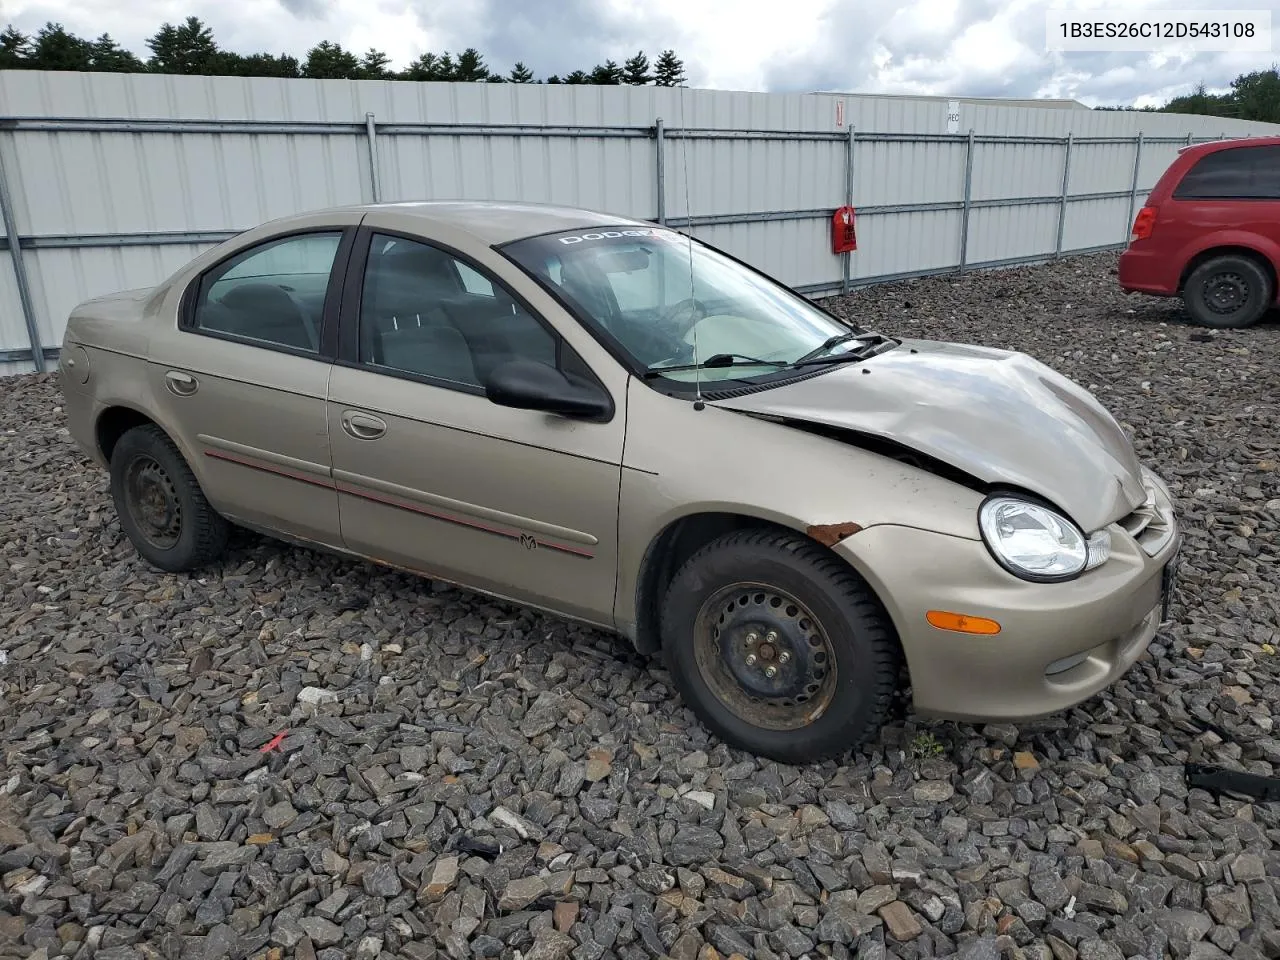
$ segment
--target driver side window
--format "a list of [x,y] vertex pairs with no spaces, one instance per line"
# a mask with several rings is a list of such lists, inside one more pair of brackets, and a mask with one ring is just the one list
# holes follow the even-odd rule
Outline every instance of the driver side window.
[[319,353],[325,296],[342,233],[337,231],[290,236],[245,250],[202,276],[194,313],[194,326],[197,330],[213,332],[312,353]]

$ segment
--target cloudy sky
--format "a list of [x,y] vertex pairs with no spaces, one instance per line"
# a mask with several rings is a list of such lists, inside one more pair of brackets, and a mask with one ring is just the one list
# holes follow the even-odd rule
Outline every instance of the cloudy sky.
[[[540,77],[589,67],[609,57],[619,61],[641,48],[653,58],[662,48],[673,47],[685,62],[690,85],[738,90],[882,92],[964,96],[1073,97],[1088,103],[1160,103],[1197,85],[1223,89],[1238,73],[1272,67],[1276,53],[1206,53],[1190,56],[1046,52],[1045,15],[1050,0],[123,0],[0,0],[0,21],[33,32],[49,20],[87,37],[106,32],[145,58],[145,39],[162,23],[195,14],[210,24],[220,45],[244,53],[262,51],[300,56],[321,39],[335,40],[359,53],[376,46],[400,66],[423,52],[478,47],[491,65],[504,71],[521,59]],[[1274,28],[1280,36],[1280,0],[1125,0],[1104,5],[1128,11],[1222,7],[1271,10]],[[1103,8],[1099,0],[1054,0],[1053,6],[1086,9]]]

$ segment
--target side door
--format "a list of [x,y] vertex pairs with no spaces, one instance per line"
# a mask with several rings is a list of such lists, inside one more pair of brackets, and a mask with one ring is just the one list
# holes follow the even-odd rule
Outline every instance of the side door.
[[617,516],[625,416],[617,407],[604,423],[496,405],[485,396],[486,376],[499,364],[515,358],[539,360],[605,388],[565,339],[494,271],[455,249],[427,243],[422,237],[364,227],[356,243],[344,299],[340,356],[329,387],[329,420],[343,537],[349,549],[383,561],[611,627],[617,562]]
[[332,478],[325,402],[336,344],[342,280],[359,215],[351,214],[252,243],[210,266],[190,281],[181,303],[178,324],[152,338],[148,374],[167,428],[175,437],[213,506],[229,518],[301,539],[341,547],[337,497]]

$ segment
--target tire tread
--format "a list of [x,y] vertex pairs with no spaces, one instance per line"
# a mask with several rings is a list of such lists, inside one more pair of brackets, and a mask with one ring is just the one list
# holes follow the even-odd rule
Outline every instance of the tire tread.
[[160,446],[172,459],[172,464],[166,464],[166,470],[171,466],[175,475],[171,478],[177,486],[186,488],[194,507],[182,521],[193,525],[192,547],[188,555],[173,567],[170,572],[189,571],[209,565],[223,555],[227,547],[230,534],[230,523],[215,511],[206,498],[194,473],[177,446],[165,431],[155,424],[143,424],[127,431],[116,444],[116,450],[127,447],[130,436],[135,437],[140,446]]
[[[874,662],[866,667],[876,681],[869,691],[867,716],[857,730],[840,731],[848,748],[855,748],[865,742],[884,722],[897,689],[897,681],[901,658],[900,646],[886,613],[867,584],[848,565],[816,543],[791,532],[761,528],[748,528],[728,533],[709,541],[688,557],[672,577],[672,584],[678,583],[688,571],[705,562],[708,556],[727,550],[743,549],[780,552],[789,557],[794,565],[825,580],[837,589],[839,602],[858,615]],[[792,751],[792,760],[799,761],[823,759],[831,754],[824,744],[816,744],[810,749],[800,748]],[[677,634],[677,625],[671,622],[671,604],[664,603],[662,607],[661,628],[665,651],[667,638]]]

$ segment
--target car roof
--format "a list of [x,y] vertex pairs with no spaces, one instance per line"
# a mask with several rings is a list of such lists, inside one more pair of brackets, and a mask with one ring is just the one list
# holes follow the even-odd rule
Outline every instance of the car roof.
[[[382,211],[421,219],[425,228],[435,225],[468,233],[486,244],[498,244],[527,237],[575,229],[618,225],[652,227],[655,223],[593,210],[550,204],[502,201],[434,200],[379,203],[339,207],[332,210],[373,212]],[[281,226],[286,225],[291,218],[287,217],[275,222]],[[312,216],[319,211],[310,211],[298,216]]]
[[1178,150],[1179,154],[1198,156],[1223,150],[1241,147],[1264,146],[1280,146],[1280,136],[1262,136],[1258,137],[1247,137],[1218,140],[1182,147]]

